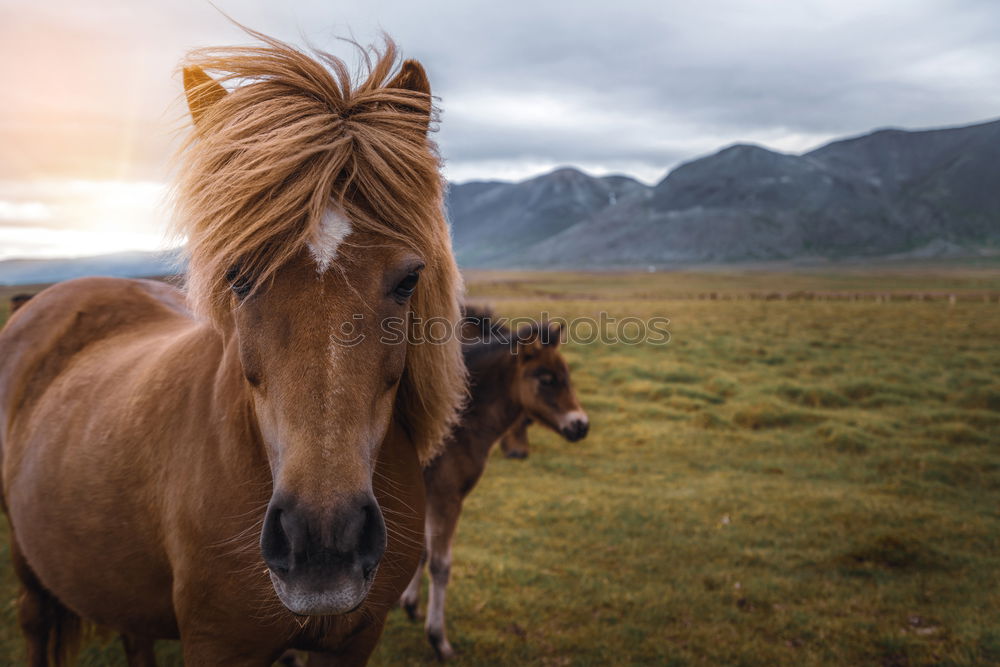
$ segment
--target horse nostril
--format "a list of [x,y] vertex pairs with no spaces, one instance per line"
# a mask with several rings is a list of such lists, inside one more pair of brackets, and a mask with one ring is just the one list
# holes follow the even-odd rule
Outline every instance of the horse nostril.
[[577,439],[583,439],[588,434],[589,428],[589,422],[585,420],[579,420],[577,423]]
[[360,534],[358,540],[358,555],[363,573],[366,578],[371,576],[383,556],[386,545],[386,533],[384,521],[381,511],[375,501],[371,498],[361,510],[364,516]]
[[291,567],[292,555],[291,541],[282,523],[283,510],[271,504],[267,509],[261,535],[261,553],[266,565],[273,571],[280,574],[286,574]]
[[386,546],[386,529],[380,509],[371,494],[365,494],[332,513],[320,511],[298,504],[287,496],[272,499],[265,516],[260,539],[261,554],[266,565],[275,574],[283,578],[290,577],[300,580],[340,573],[352,572],[370,578],[379,564]]

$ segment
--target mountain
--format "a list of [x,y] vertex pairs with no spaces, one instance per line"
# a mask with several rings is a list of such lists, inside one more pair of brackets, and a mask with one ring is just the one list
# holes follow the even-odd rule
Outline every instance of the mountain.
[[[918,131],[887,129],[830,143],[801,155],[785,154],[754,145],[738,144],[678,166],[652,188],[626,176],[592,177],[571,167],[521,182],[474,182],[450,186],[447,203],[458,263],[466,267],[514,267],[593,268],[784,260],[879,257],[916,259],[967,256],[1000,251],[1000,120],[961,127]],[[87,275],[142,276],[172,274],[180,269],[177,251],[161,253],[125,253],[78,259],[0,261],[0,284],[48,283]]]
[[646,189],[641,183],[626,177],[593,178],[575,169],[563,168],[546,175],[518,183],[474,182],[450,188],[448,203],[451,221],[477,221],[473,224],[454,224],[454,245],[465,249],[462,259],[472,265],[490,264],[518,254],[551,237],[588,219],[621,199]]
[[588,267],[792,259],[958,254],[1000,246],[1000,124],[999,120],[965,127],[921,131],[881,130],[859,137],[836,141],[802,155],[784,154],[753,145],[738,144],[678,166],[653,188],[626,177],[592,177],[568,168],[519,183],[473,183],[451,186],[448,203],[459,263],[471,267]]
[[43,284],[87,276],[135,277],[168,275],[179,271],[181,266],[178,251],[154,252],[126,252],[92,257],[60,259],[13,259],[0,261],[0,284],[8,285],[23,284]]

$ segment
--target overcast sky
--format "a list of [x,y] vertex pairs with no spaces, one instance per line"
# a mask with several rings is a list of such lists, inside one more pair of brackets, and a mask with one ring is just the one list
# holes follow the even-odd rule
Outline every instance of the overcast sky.
[[[351,48],[334,38],[347,35],[367,44],[383,29],[395,38],[405,55],[424,62],[443,113],[438,138],[450,180],[490,178],[519,179],[571,163],[595,174],[620,172],[654,183],[678,163],[735,142],[753,142],[796,153],[834,138],[888,126],[917,128],[963,124],[1000,116],[1000,3],[995,0],[855,0],[546,1],[287,0],[282,2],[217,0],[217,6],[251,27],[299,44],[306,38],[323,48],[351,58]],[[71,228],[96,224],[78,196],[53,200],[52,188],[63,181],[163,181],[169,148],[184,120],[176,64],[191,47],[246,42],[247,38],[203,0],[0,1],[0,226]],[[89,185],[125,207],[109,218],[132,213],[119,185]],[[0,231],[0,257],[14,255],[12,241]],[[157,186],[143,185],[147,199]]]

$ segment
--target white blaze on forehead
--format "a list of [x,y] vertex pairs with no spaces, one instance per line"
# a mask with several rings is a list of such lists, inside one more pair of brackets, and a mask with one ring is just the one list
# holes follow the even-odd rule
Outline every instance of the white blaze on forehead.
[[331,207],[325,212],[323,217],[308,244],[309,251],[317,265],[317,269],[320,274],[325,273],[336,258],[339,246],[352,231],[351,223],[345,215],[339,210]]

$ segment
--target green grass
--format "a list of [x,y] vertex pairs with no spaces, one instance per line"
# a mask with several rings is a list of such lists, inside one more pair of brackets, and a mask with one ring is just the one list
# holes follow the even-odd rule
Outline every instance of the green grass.
[[[457,539],[448,608],[449,632],[461,664],[874,665],[975,665],[1000,661],[1000,303],[976,301],[754,301],[720,298],[743,290],[807,290],[997,291],[1000,271],[948,271],[931,274],[680,274],[472,274],[469,293],[506,315],[613,316],[668,317],[671,342],[666,346],[567,345],[566,350],[581,399],[591,415],[591,436],[573,445],[536,426],[531,428],[532,456],[522,463],[495,455],[483,480],[467,501]],[[434,660],[421,629],[394,612],[372,662],[377,665],[420,664]],[[14,619],[12,575],[4,569],[0,662],[18,663],[22,654]],[[116,647],[92,650],[84,664],[122,664]],[[720,299],[691,299],[689,295],[718,290]],[[176,648],[165,644],[162,654],[176,664]]]

